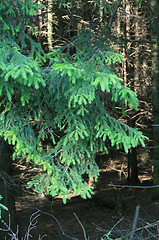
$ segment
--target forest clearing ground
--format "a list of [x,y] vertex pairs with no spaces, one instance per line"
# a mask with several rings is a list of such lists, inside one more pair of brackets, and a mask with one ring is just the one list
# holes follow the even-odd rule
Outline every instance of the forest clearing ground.
[[[137,232],[133,239],[159,239],[158,230],[158,223],[150,228],[145,228],[143,227],[159,220],[159,201],[152,201],[153,188],[146,189],[142,188],[134,189],[136,188],[118,188],[110,186],[109,184],[123,184],[122,175],[126,173],[126,160],[125,155],[122,155],[123,162],[121,165],[121,159],[114,157],[114,159],[107,159],[107,162],[100,158],[99,164],[101,175],[95,187],[95,192],[92,199],[87,199],[85,200],[78,196],[74,196],[68,201],[66,205],[63,204],[62,199],[55,197],[52,202],[45,197],[41,198],[36,194],[20,196],[17,200],[16,205],[19,221],[24,232],[26,231],[30,221],[30,216],[38,210],[40,210],[37,225],[31,232],[33,239],[38,239],[38,235],[48,235],[42,239],[55,239],[53,240],[69,239],[61,232],[60,226],[66,234],[73,238],[80,240],[85,239],[83,231],[81,226],[77,219],[78,218],[86,232],[88,239],[93,240],[101,239],[102,236],[110,231],[117,222],[120,221],[116,227],[112,230],[112,236],[119,237],[126,235],[127,232],[131,230],[135,212],[136,206],[140,205],[140,209],[137,227],[144,228],[143,229]],[[151,169],[150,165],[144,163],[142,160],[139,164],[139,177],[141,182],[144,181],[142,185],[147,185],[151,179]],[[44,213],[52,214],[59,221],[60,225],[50,216]],[[118,196],[122,203],[118,205]],[[122,167],[122,174],[120,172]],[[77,218],[75,217],[74,213],[76,214]]]

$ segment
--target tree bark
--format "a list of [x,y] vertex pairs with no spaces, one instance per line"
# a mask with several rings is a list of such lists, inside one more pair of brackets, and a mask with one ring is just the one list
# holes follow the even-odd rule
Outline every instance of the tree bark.
[[[137,155],[137,149],[135,148],[131,148],[128,153],[128,175],[127,182],[130,184],[136,185],[137,184],[140,182],[138,176],[138,168],[137,164],[138,166]],[[135,127],[135,119],[132,119],[132,118],[128,120],[128,124],[132,127]]]
[[[158,28],[159,20],[159,1],[157,0],[151,0],[151,8],[153,16],[152,15],[151,30],[151,40],[157,43],[152,44],[152,92],[153,112],[153,149],[152,154],[154,170],[153,171],[153,177],[154,183],[155,185],[159,185],[159,26]],[[158,191],[159,193],[159,188]]]
[[53,0],[48,0],[48,25],[47,23],[48,29],[48,46],[49,50],[52,50],[53,46],[53,14],[52,10],[53,6]]

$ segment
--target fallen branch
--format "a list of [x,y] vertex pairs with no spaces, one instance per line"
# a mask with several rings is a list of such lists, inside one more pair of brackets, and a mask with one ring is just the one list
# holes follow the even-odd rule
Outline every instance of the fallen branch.
[[144,189],[157,188],[159,188],[159,185],[145,186],[137,186],[123,185],[115,185],[112,183],[108,184],[109,187],[123,188],[131,188]]

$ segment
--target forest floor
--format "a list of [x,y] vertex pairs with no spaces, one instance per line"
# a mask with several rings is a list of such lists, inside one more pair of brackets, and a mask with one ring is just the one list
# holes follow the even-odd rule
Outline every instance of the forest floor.
[[95,185],[95,189],[94,194],[91,199],[87,199],[85,200],[78,196],[72,196],[71,200],[68,200],[67,204],[63,204],[62,199],[57,197],[56,197],[51,201],[45,197],[39,197],[37,193],[31,194],[26,194],[17,198],[16,207],[20,224],[24,232],[26,232],[32,219],[32,227],[30,224],[30,239],[41,240],[39,239],[56,240],[74,239],[83,240],[93,240],[110,239],[102,236],[111,232],[111,239],[115,239],[118,237],[124,237],[120,239],[130,239],[136,207],[140,206],[136,230],[132,239],[159,239],[159,200],[153,199],[154,193],[154,189],[150,187],[152,178],[151,165],[151,159],[144,151],[139,157],[139,178],[141,183],[137,188],[130,186],[124,187],[126,174],[127,164],[126,154],[115,154],[114,156],[102,157],[99,159],[98,164],[100,168],[100,176],[98,181]]

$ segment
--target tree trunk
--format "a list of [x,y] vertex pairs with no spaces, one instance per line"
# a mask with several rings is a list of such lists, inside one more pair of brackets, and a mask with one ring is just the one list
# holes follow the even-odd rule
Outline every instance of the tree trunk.
[[[154,170],[153,175],[154,184],[159,186],[159,26],[158,28],[159,20],[159,1],[157,0],[151,0],[151,9],[153,14],[152,18],[151,27],[151,39],[154,43],[152,45],[152,92],[153,112],[153,149],[152,154]],[[159,188],[158,191],[159,193]]]
[[129,150],[128,157],[128,175],[127,182],[132,184],[135,185],[139,183],[138,174],[137,159],[137,153],[136,148],[133,148]]
[[[128,153],[128,175],[127,182],[130,184],[136,185],[137,184],[140,182],[138,176],[138,168],[137,164],[138,166],[137,155],[137,149],[135,148],[131,148]],[[132,119],[132,118],[128,120],[128,124],[132,127],[135,127],[135,119]]]
[[[3,220],[14,233],[15,233],[17,222],[16,215],[15,204],[13,188],[13,184],[11,175],[12,175],[11,163],[12,159],[11,160],[12,152],[12,148],[2,139],[0,139],[0,195],[2,195],[3,199],[2,198],[1,203],[7,207],[9,211],[3,210],[2,211],[0,223],[0,228],[5,229],[7,229],[7,226],[4,225],[1,220]],[[0,239],[5,239],[5,237],[7,237],[6,239],[8,239],[8,233],[10,233],[9,231],[3,232],[5,231],[0,231]],[[9,222],[10,220],[10,225],[9,227]],[[10,219],[9,220],[9,215],[10,215]]]
[[48,0],[48,46],[49,50],[52,50],[53,46],[53,14],[52,10],[53,6],[53,0]]

